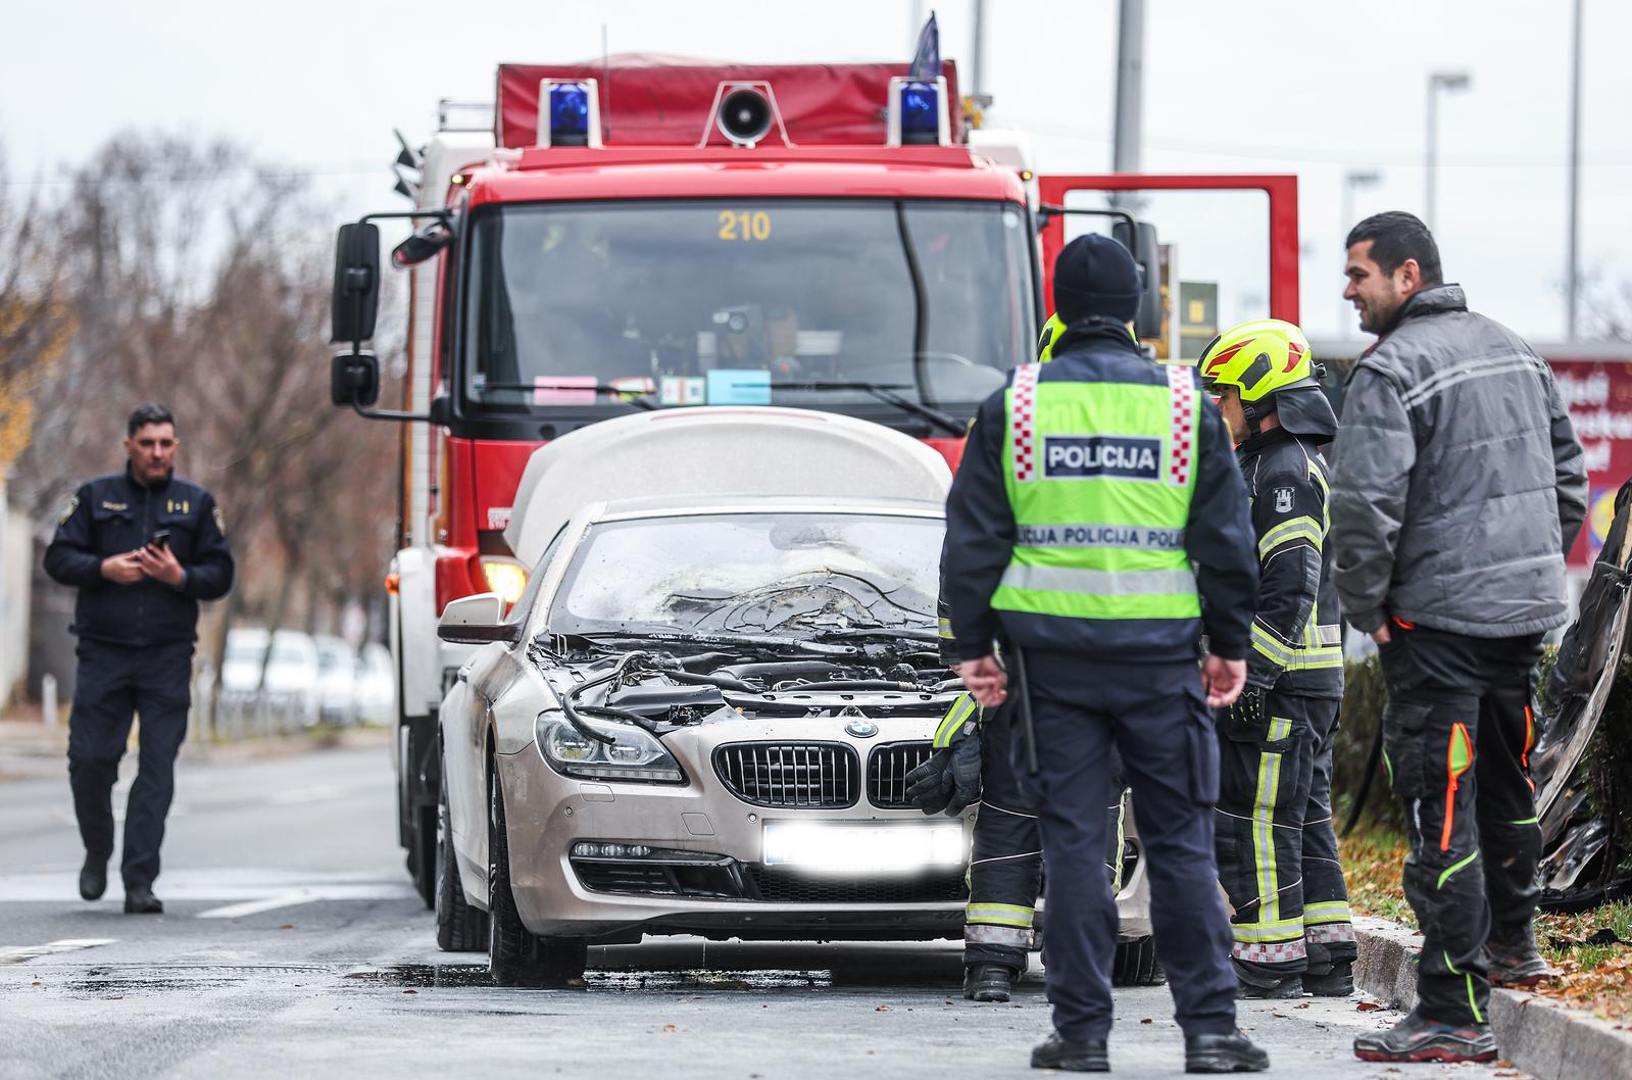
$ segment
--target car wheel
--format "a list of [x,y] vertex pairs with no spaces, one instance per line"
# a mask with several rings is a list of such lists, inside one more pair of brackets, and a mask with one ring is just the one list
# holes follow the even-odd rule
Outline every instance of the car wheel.
[[1147,936],[1135,940],[1118,942],[1112,972],[1112,983],[1116,986],[1141,986],[1158,985],[1166,982],[1165,974],[1157,961],[1153,937]]
[[444,951],[480,951],[486,947],[488,931],[486,914],[470,905],[465,895],[451,837],[451,820],[446,786],[440,792],[437,818],[436,899],[437,946]]
[[587,959],[587,946],[583,939],[540,937],[531,933],[523,924],[516,908],[510,882],[508,847],[502,787],[495,771],[490,780],[489,901],[489,964],[491,977],[497,985],[534,988],[561,987],[581,983]]

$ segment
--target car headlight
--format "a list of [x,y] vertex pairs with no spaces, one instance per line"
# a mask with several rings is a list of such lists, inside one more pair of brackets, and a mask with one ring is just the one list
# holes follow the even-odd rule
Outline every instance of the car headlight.
[[535,724],[535,739],[541,753],[551,767],[566,776],[662,783],[684,783],[686,778],[678,763],[656,737],[630,724],[584,720],[584,725],[613,739],[612,743],[603,743],[585,736],[557,709],[539,714]]

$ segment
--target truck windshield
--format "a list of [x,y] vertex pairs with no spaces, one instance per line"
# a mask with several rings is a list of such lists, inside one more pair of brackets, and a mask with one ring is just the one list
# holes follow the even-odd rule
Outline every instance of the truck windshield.
[[1003,382],[1006,370],[1031,356],[1036,338],[1031,247],[1024,211],[1010,204],[939,201],[759,199],[514,205],[477,211],[472,220],[461,381],[466,401],[484,413],[545,413],[576,406],[627,409],[619,397],[658,407],[716,404],[781,404],[858,410],[879,419],[909,420],[911,413],[882,404],[878,389],[963,416]]

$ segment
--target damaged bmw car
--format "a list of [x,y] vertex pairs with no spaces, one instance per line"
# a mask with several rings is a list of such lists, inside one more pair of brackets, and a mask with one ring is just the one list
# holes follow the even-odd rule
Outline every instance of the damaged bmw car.
[[[494,593],[453,600],[442,613],[442,638],[480,645],[458,671],[440,709],[443,770],[437,909],[439,944],[446,949],[488,949],[492,976],[502,986],[566,985],[582,977],[590,944],[636,943],[647,933],[782,941],[961,938],[972,813],[927,818],[907,798],[907,774],[930,756],[933,732],[962,689],[937,654],[936,603],[947,467],[934,452],[901,434],[856,420],[703,409],[682,417],[644,415],[600,423],[537,451],[522,482],[508,538],[531,572],[524,593],[509,612]],[[757,452],[770,428],[799,458]],[[623,452],[655,464],[638,476],[618,464]]]

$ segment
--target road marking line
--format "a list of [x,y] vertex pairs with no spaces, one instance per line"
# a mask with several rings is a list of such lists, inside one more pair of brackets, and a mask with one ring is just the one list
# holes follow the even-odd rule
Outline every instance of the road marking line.
[[114,943],[119,939],[64,939],[37,946],[19,947],[0,950],[0,965],[15,964],[50,955]]
[[310,903],[324,898],[321,893],[308,890],[285,893],[207,910],[198,914],[197,918],[236,918],[285,907]]

